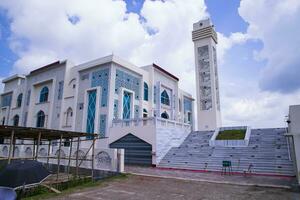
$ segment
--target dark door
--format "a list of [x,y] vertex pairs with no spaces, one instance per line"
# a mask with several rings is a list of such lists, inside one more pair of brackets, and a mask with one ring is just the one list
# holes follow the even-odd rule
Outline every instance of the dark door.
[[125,164],[146,165],[151,165],[152,163],[152,146],[148,143],[133,135],[129,133],[129,134],[110,144],[110,148],[121,148],[125,150]]

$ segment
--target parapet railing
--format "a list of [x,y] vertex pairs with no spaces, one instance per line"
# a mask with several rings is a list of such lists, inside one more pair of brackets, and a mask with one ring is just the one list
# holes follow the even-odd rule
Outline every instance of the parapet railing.
[[165,119],[161,118],[153,117],[147,117],[149,118],[145,118],[127,119],[121,119],[113,120],[112,123],[112,127],[125,127],[144,126],[159,126],[166,127],[183,128],[189,130],[191,130],[191,124],[187,123],[177,122],[179,121]]

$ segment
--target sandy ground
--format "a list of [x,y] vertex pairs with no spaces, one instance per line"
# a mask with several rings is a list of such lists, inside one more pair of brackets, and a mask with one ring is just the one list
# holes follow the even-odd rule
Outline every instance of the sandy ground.
[[261,200],[259,199],[268,200],[300,200],[300,194],[286,189],[279,189],[262,187],[248,186],[241,186],[226,184],[209,183],[189,180],[178,180],[170,178],[161,178],[130,175],[128,178],[119,180],[110,181],[103,185],[98,187],[84,189],[78,192],[55,198],[56,199],[89,200],[87,199],[120,200],[128,199],[131,200],[151,200],[160,199],[165,200],[169,199],[176,200],[220,200],[241,200],[245,199],[250,200]]

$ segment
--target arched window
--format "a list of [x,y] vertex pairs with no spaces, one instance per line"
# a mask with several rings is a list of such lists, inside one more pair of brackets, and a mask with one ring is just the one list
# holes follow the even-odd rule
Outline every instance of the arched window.
[[161,118],[168,119],[169,119],[169,116],[167,112],[166,111],[161,114]]
[[20,93],[17,98],[17,107],[21,107],[22,103],[22,99],[23,95],[24,94]]
[[14,126],[18,126],[19,122],[19,115],[15,115],[13,118],[13,124]]
[[40,97],[39,102],[47,102],[48,100],[49,91],[48,87],[43,87],[40,93]]
[[69,107],[66,112],[66,126],[71,126],[72,122],[73,112],[71,107]]
[[148,101],[148,96],[149,94],[148,89],[148,85],[145,81],[144,84],[144,100],[147,101]]
[[148,111],[145,109],[143,109],[143,118],[147,118],[148,116]]
[[168,93],[167,93],[165,89],[161,94],[161,103],[166,105],[170,105],[170,101]]
[[45,115],[43,111],[39,111],[37,114],[37,120],[36,127],[44,127],[45,121]]

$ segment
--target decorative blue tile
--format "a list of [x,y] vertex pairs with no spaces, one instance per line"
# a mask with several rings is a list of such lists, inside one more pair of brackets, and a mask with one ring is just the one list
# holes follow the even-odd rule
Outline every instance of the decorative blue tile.
[[106,135],[106,115],[100,115],[100,137],[105,137]]
[[139,106],[138,105],[134,105],[134,117],[135,119],[139,118]]
[[92,73],[91,87],[95,87],[100,86],[102,87],[101,104],[102,107],[106,107],[107,106],[108,92],[108,86],[109,78],[108,80],[109,73],[109,69],[107,68],[108,69],[103,69],[96,71]]
[[114,100],[114,119],[118,119],[118,100]]
[[115,88],[115,93],[118,93],[120,87],[123,87],[127,89],[131,90],[135,92],[135,99],[140,99],[140,95],[141,79],[134,76],[126,72],[124,72],[121,70],[117,69],[116,71]]

